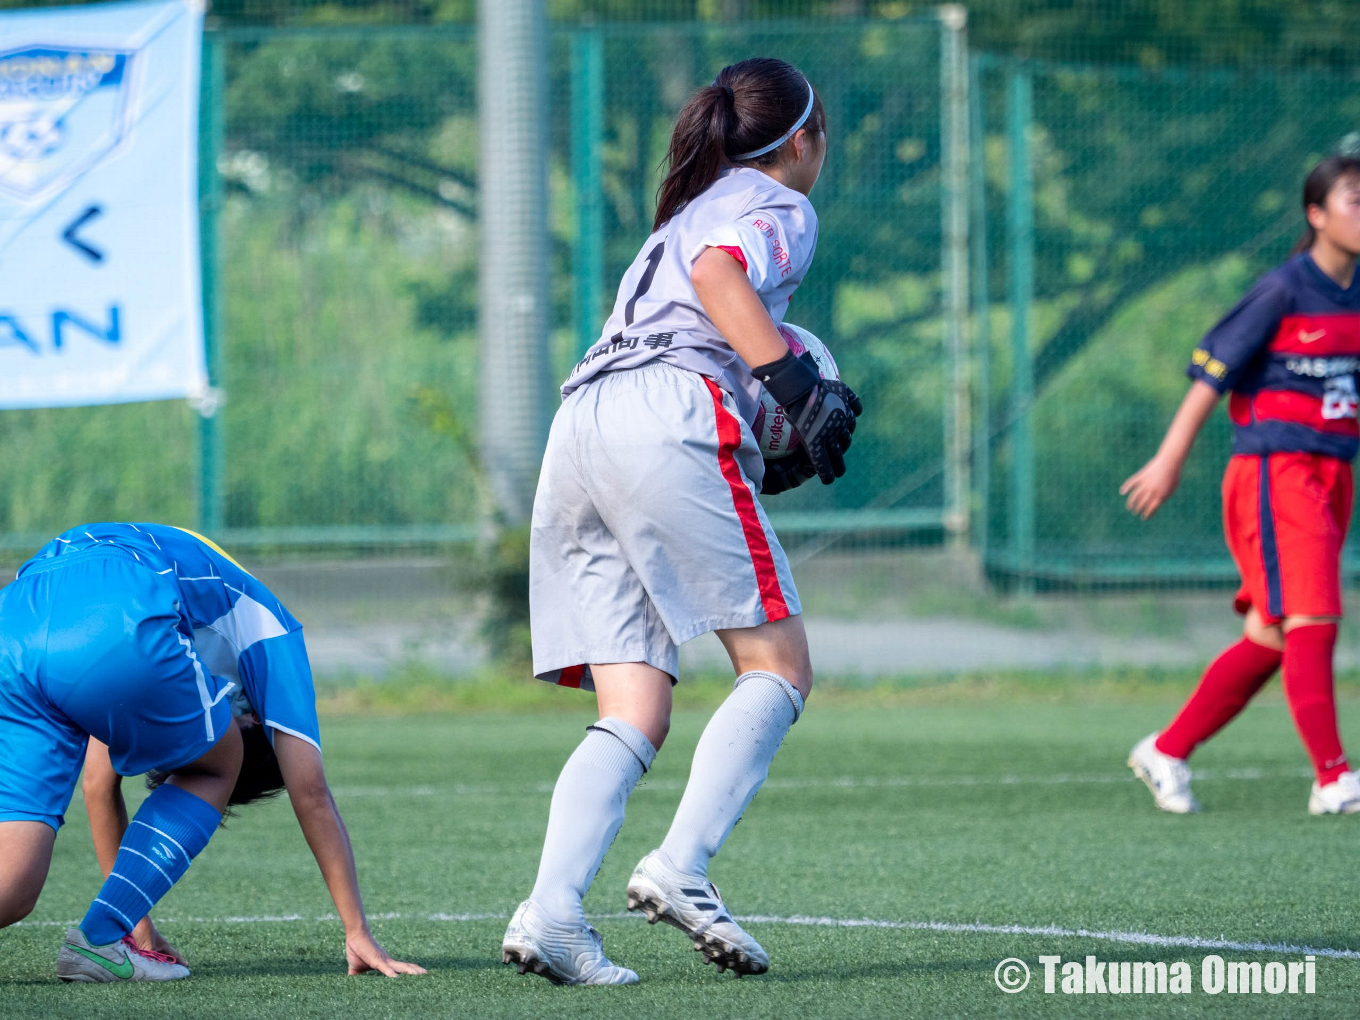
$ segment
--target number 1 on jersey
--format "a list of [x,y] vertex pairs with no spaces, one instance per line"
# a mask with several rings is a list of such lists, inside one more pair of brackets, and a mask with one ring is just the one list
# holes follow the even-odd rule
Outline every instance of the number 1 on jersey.
[[664,252],[665,241],[661,240],[648,254],[646,268],[639,282],[635,292],[625,306],[625,325],[632,326],[634,319],[636,302],[649,290]]

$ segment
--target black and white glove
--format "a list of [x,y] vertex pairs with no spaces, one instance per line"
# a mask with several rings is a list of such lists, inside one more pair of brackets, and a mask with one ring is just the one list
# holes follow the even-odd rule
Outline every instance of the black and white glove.
[[762,496],[775,495],[795,488],[812,478],[816,477],[816,472],[806,451],[801,444],[790,455],[781,458],[764,460],[765,471],[760,492]]
[[852,390],[840,381],[821,378],[815,361],[809,352],[797,358],[791,351],[777,361],[752,368],[753,375],[785,410],[788,420],[800,437],[812,468],[824,484],[830,484],[845,473],[844,452],[850,447],[857,417],[863,412],[862,403]]

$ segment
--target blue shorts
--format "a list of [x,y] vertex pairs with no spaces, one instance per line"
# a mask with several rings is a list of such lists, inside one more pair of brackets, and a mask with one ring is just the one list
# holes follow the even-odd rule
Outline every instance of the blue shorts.
[[128,551],[108,545],[61,556],[27,568],[19,579],[0,590],[0,821],[33,820],[60,827],[81,769],[89,735],[108,745],[113,768],[121,775],[138,775],[149,770],[171,771],[198,759],[216,743],[231,722],[230,683],[212,675],[197,658],[188,621],[180,614],[180,592],[174,577],[157,574]]

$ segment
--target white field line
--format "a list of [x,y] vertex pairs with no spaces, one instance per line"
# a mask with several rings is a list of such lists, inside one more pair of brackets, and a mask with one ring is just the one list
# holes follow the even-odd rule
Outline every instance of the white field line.
[[[1282,942],[1244,941],[1194,936],[1180,936],[1132,931],[1110,931],[1042,925],[995,924],[841,918],[812,916],[736,915],[738,921],[755,924],[775,924],[810,927],[855,928],[952,933],[1070,938],[1148,946],[1280,955],[1309,955],[1323,958],[1360,960],[1360,950],[1315,947]],[[210,924],[221,925],[308,922],[332,922],[338,920],[335,914],[306,917],[300,914],[250,916],[160,918],[162,924]],[[370,920],[406,920],[453,923],[509,919],[507,912],[439,913],[388,912],[368,915]],[[71,927],[77,921],[19,921],[15,927]],[[637,913],[588,914],[590,920],[643,919]]]
[[[1134,778],[1129,771],[1117,773],[1029,775],[1010,774],[985,776],[971,775],[866,777],[862,776],[791,778],[772,778],[763,783],[762,789],[863,789],[961,787],[1024,785],[1063,785],[1128,783]],[[357,785],[332,787],[333,794],[340,798],[527,795],[551,794],[554,782],[514,784],[502,783],[433,785],[425,784],[403,787]],[[1195,781],[1258,781],[1268,779],[1302,779],[1313,775],[1310,769],[1271,771],[1251,768],[1192,770]],[[642,781],[637,790],[680,791],[687,783],[683,779]]]

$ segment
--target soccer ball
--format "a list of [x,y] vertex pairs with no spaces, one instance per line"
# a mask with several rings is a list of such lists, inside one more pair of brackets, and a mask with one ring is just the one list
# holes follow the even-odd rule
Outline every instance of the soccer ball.
[[[784,410],[767,391],[762,390],[760,407],[757,411],[752,428],[764,458],[777,459],[787,456],[796,450],[801,440],[788,420]],[[779,331],[796,357],[810,351],[822,378],[836,380],[840,378],[837,366],[825,344],[809,331],[793,324],[780,324]]]

